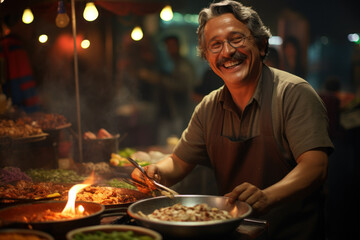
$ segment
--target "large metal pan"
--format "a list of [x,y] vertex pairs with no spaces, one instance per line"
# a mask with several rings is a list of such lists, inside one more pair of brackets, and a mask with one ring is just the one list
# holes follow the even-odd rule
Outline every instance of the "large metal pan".
[[[130,205],[127,212],[139,224],[159,232],[165,236],[172,238],[189,238],[222,236],[223,237],[234,232],[244,218],[250,215],[252,211],[252,209],[250,205],[244,202],[238,201],[233,204],[228,203],[228,198],[220,196],[198,195],[178,195],[173,198],[169,198],[164,196],[140,200]],[[234,218],[228,220],[218,221],[190,222],[172,222],[168,221],[152,220],[138,214],[139,210],[144,214],[151,214],[156,209],[171,206],[177,203],[179,203],[185,206],[193,206],[197,204],[205,203],[212,207],[229,211]]]
[[23,216],[30,216],[33,214],[40,214],[49,209],[55,212],[61,212],[64,208],[66,204],[66,201],[46,201],[29,204],[23,204],[5,208],[0,210],[0,228],[22,228],[29,229],[27,228],[43,231],[49,233],[56,239],[65,239],[65,234],[69,231],[76,228],[92,225],[99,225],[102,218],[108,216],[105,211],[105,207],[101,204],[89,202],[85,202],[79,201],[75,203],[76,207],[81,204],[89,214],[89,215],[77,218],[62,220],[39,222],[24,222]]

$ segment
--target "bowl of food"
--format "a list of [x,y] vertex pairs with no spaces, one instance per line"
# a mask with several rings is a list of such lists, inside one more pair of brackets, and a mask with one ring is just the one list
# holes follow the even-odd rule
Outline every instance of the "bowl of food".
[[41,231],[26,229],[3,229],[1,230],[0,231],[0,239],[5,240],[12,240],[16,239],[29,240],[54,240],[54,238],[50,235],[47,233]]
[[232,234],[240,224],[243,219],[251,214],[252,210],[250,205],[241,201],[237,201],[234,203],[230,203],[228,198],[221,196],[199,195],[177,195],[171,198],[164,196],[157,197],[140,200],[130,205],[127,211],[130,216],[140,225],[152,229],[161,233],[164,237],[177,238],[191,238],[211,236],[211,237]]
[[96,239],[100,240],[104,239],[117,239],[140,240],[162,240],[162,236],[157,232],[153,230],[142,227],[137,226],[125,225],[99,225],[95,226],[92,226],[75,229],[71,231],[66,234],[66,240],[76,240],[80,239],[84,240],[89,239]]

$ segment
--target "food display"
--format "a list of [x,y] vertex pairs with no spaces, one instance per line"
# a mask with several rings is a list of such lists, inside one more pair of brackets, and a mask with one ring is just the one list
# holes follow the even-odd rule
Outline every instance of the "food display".
[[[72,185],[68,184],[62,184],[49,182],[45,182],[37,183],[21,180],[14,185],[11,184],[0,187],[0,198],[32,199],[44,198],[53,195],[54,193],[58,193],[60,197],[56,198],[55,200],[68,200],[68,193]],[[80,191],[77,195],[76,200],[79,201],[95,202],[104,205],[110,205],[123,204],[133,202],[142,197],[144,197],[144,194],[134,194],[138,192],[137,191],[124,188],[119,188],[100,186],[89,186]],[[11,202],[11,200],[5,201],[6,202]],[[124,182],[124,186],[126,186]]]
[[67,169],[30,169],[24,172],[35,182],[42,182],[63,183],[74,183],[81,182],[86,179],[86,175],[79,175],[75,170]]
[[93,172],[99,175],[106,176],[112,176],[114,171],[108,163],[104,162],[92,163],[94,162],[82,162],[84,163],[80,163],[78,167],[78,171],[80,174],[88,176],[89,175]]
[[199,204],[195,204],[197,205],[191,207],[185,206],[179,203],[178,203],[171,206],[158,209],[154,210],[151,214],[146,215],[139,211],[139,215],[144,216],[152,220],[171,221],[192,222],[222,220],[234,218],[228,211],[219,209],[214,207],[210,207],[205,203]]
[[123,188],[137,190],[137,187],[133,185],[128,183],[129,182],[124,182],[124,180],[116,179],[118,178],[112,178],[114,179],[110,179],[107,183],[107,185],[111,186],[112,187],[119,188]]
[[[104,205],[108,205],[123,204],[133,202],[137,200],[136,196],[126,193],[128,192],[123,190],[125,189],[108,187],[94,186],[90,186],[85,188],[77,194],[76,200],[79,201],[95,202]],[[61,201],[62,200],[67,200],[68,198],[68,190],[67,190],[62,193]]]
[[22,117],[17,120],[17,122],[25,124],[28,124],[39,127],[43,130],[52,130],[64,127],[71,125],[70,124],[66,118],[66,117],[60,114],[52,113],[44,113],[38,112],[33,114]]
[[29,137],[37,135],[44,134],[44,133],[41,128],[35,125],[27,123],[20,121],[9,120],[3,119],[4,120],[0,120],[0,137],[9,137],[14,139],[18,138],[22,138]]
[[[83,182],[89,175],[78,174],[75,170],[55,169],[30,169],[24,172],[22,172],[19,168],[7,167],[0,170],[0,198],[2,203],[10,203],[14,201],[8,198],[19,199],[34,199],[47,198],[50,196],[59,196],[53,200],[67,200],[69,189],[75,184]],[[108,205],[125,204],[133,202],[138,199],[146,197],[146,195],[137,191],[136,186],[130,184],[122,179],[112,178],[108,179],[104,179],[96,175],[98,182],[102,184],[89,186],[81,190],[77,195],[76,201],[86,201],[98,203],[104,205]]]
[[[66,191],[69,187],[61,184],[57,184],[49,182],[37,183],[21,180],[15,184],[11,184],[0,186],[0,198],[8,198],[27,199],[31,199],[42,198],[46,197],[51,194],[58,193],[62,193]],[[10,202],[10,200],[6,201],[3,202]]]
[[27,175],[26,173],[22,172],[20,168],[14,167],[5,167],[1,169],[0,170],[0,186],[9,184],[22,180],[28,181],[32,181],[32,178]]
[[118,153],[113,153],[111,154],[110,163],[112,166],[117,166],[121,167],[128,166],[132,166],[132,165],[127,159],[127,157],[130,157],[139,163],[140,166],[145,166],[158,161],[166,157],[166,155],[158,151],[148,151],[150,152],[138,151],[133,148],[126,148],[119,150]]
[[94,133],[90,131],[85,132],[83,135],[83,139],[87,140],[94,139],[102,139],[111,138],[115,137],[106,130],[107,129],[101,128],[97,133],[97,134]]
[[29,137],[37,135],[44,134],[44,130],[55,129],[61,126],[64,126],[69,124],[64,116],[57,114],[53,114],[37,113],[36,115],[28,116],[21,117],[15,120],[9,119],[4,119],[0,120],[0,137],[4,137],[19,138]]

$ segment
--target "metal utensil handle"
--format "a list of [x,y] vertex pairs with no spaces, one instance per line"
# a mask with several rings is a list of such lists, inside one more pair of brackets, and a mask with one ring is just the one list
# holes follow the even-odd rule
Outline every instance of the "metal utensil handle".
[[159,183],[154,180],[153,181],[154,183],[157,187],[169,192],[170,193],[173,195],[179,195],[177,192]]

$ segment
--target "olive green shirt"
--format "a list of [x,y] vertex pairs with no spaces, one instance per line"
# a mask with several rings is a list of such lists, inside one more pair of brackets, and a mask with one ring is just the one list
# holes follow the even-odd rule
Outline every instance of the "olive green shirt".
[[[303,153],[310,150],[318,148],[324,148],[329,154],[333,149],[333,145],[329,137],[328,130],[328,118],[326,110],[322,101],[310,84],[303,79],[281,70],[270,68],[273,73],[273,78],[274,88],[272,98],[272,115],[274,135],[278,144],[280,151],[295,164],[295,160]],[[242,113],[239,113],[226,86],[224,86],[208,94],[196,107],[188,126],[183,133],[181,138],[174,150],[174,154],[183,160],[187,162],[205,165],[210,165],[207,149],[206,142],[211,141],[212,137],[210,133],[214,123],[214,115],[224,111],[224,119],[222,129],[222,135],[234,140],[243,140],[260,135],[260,109],[262,98],[262,93],[267,90],[262,88],[263,78],[263,73],[253,96],[249,101]],[[264,65],[263,70],[268,67]]]

